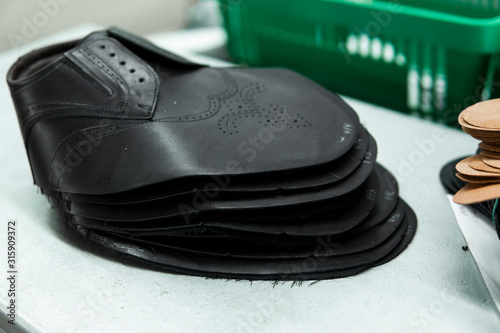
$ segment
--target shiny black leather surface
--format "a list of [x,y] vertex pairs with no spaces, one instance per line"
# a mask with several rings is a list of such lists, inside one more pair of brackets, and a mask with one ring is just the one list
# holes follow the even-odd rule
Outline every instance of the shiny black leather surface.
[[35,182],[57,210],[61,221],[83,238],[101,249],[122,253],[155,268],[177,273],[226,278],[274,280],[301,280],[345,277],[390,261],[404,250],[415,234],[417,221],[414,212],[399,197],[397,182],[390,172],[376,163],[377,142],[360,123],[358,116],[341,98],[302,76],[287,69],[215,68],[193,63],[127,32],[113,28],[93,33],[80,40],[47,47],[27,54],[13,65],[7,77]]

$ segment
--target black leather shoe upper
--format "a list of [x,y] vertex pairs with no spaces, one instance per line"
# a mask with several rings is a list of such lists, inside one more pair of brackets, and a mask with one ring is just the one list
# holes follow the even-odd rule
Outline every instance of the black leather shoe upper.
[[148,44],[117,30],[93,33],[81,41],[59,45],[32,52],[18,61],[9,72],[8,79],[36,182],[42,188],[60,192],[101,194],[118,192],[185,177],[219,175],[245,175],[297,169],[331,162],[345,154],[353,145],[358,135],[359,121],[354,112],[337,97],[308,80],[290,71],[281,69],[211,68],[191,63],[171,54],[143,47]]
[[404,250],[415,234],[417,219],[411,208],[399,199],[397,182],[391,174],[376,163],[377,145],[374,138],[361,126],[357,115],[342,99],[300,75],[284,69],[215,68],[193,63],[117,28],[93,33],[81,40],[56,45],[34,51],[19,59],[8,72],[8,80],[35,181],[58,212],[60,219],[88,242],[129,256],[166,271],[214,277],[273,280],[306,280],[348,276],[390,261]]

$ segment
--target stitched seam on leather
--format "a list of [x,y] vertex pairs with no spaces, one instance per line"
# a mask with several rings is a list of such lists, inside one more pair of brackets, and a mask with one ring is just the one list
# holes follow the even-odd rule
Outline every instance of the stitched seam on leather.
[[139,104],[137,104],[137,106],[143,109],[150,111],[152,110],[152,107],[147,105]]
[[[76,62],[81,66],[87,69],[89,72],[83,72],[74,65],[67,65],[68,68],[73,71],[88,82],[98,90],[107,96],[113,96],[114,90],[99,78],[92,72],[88,66],[87,66],[76,57],[72,56],[72,60]],[[90,76],[94,81],[92,81],[89,77]],[[104,90],[107,88],[108,91]]]
[[[132,57],[133,58],[149,72],[151,76],[154,80],[155,89],[154,92],[154,98],[152,102],[151,100],[151,105],[147,105],[152,109],[156,101],[159,90],[159,85],[158,78],[155,71],[144,61],[132,52],[123,46],[116,43],[112,40],[101,38],[98,39],[96,39],[96,41],[103,40],[107,41],[116,45],[125,48],[127,52],[128,50],[128,55]],[[138,107],[141,104],[137,104]],[[129,89],[128,85],[127,86]]]
[[[123,93],[120,97],[121,104],[120,105],[121,112],[125,111],[127,105],[129,105],[130,95],[130,89],[127,83],[122,81],[119,74],[112,68],[99,56],[94,52],[86,47],[85,48],[86,51],[92,54],[101,61],[100,64],[93,59],[89,57],[86,53],[82,53],[85,57],[101,70],[103,74],[107,76],[110,80],[114,82],[119,86]],[[107,71],[104,69],[105,67],[115,74],[115,78],[109,75]]]
[[[174,116],[151,120],[154,122],[184,122],[199,121],[213,116],[219,112],[221,106],[220,102],[229,98],[235,95],[238,91],[238,86],[236,82],[232,76],[225,70],[218,70],[217,72],[221,74],[226,84],[227,88],[221,93],[213,95],[208,96],[207,98],[209,101],[209,106],[208,110],[195,114],[187,116]],[[209,111],[214,108],[213,112]]]
[[[126,95],[126,100],[123,96],[120,96],[120,103],[119,112],[124,112],[129,101],[130,93],[128,85],[119,80],[119,76],[113,69],[106,65],[104,61],[97,55],[89,50],[87,52],[92,53],[99,59],[100,59],[102,64],[107,67],[115,74],[116,80],[111,77],[104,69],[103,73],[107,76],[120,87],[124,95]],[[36,114],[32,116],[28,116],[28,118],[23,121],[25,124],[23,127],[24,136],[27,137],[29,130],[37,121],[35,121],[39,116],[42,120],[45,117],[42,115]],[[47,71],[42,77],[38,78],[36,82],[47,76],[50,73],[64,64],[61,62],[50,71]],[[80,53],[97,66],[99,69],[103,70],[102,66],[98,65],[93,59],[89,58],[84,52]],[[87,80],[88,79],[77,72],[72,70],[81,77]],[[121,82],[126,87],[126,91],[121,85],[117,82]],[[72,69],[71,67],[66,65],[66,67]],[[32,86],[35,82],[31,84],[27,86]],[[26,85],[23,89],[27,89]],[[91,112],[88,114],[96,114]]]
[[[73,136],[84,131],[89,131],[94,129],[103,128],[111,126],[118,126],[120,125],[113,124],[111,125],[106,125],[96,126],[90,127],[76,131],[70,134],[63,139],[58,146],[51,160],[50,167],[49,176],[48,181],[49,179],[49,188],[50,186],[50,180],[52,176],[53,164],[58,153],[61,148],[68,138]],[[106,133],[106,134],[94,137],[92,138],[95,140],[127,130],[131,128],[135,127],[148,122],[146,121],[136,123],[127,125],[123,127],[121,125],[119,130],[112,131],[111,133]],[[81,140],[76,147],[72,147],[70,151],[66,154],[63,160],[62,165],[64,164],[71,153],[77,148],[84,144],[91,142],[90,140]],[[58,178],[57,183],[56,190],[58,190],[60,186],[61,176],[62,178],[62,174]]]
[[[45,105],[45,110],[41,111],[28,115],[29,111],[24,114],[24,118],[23,122],[24,124],[23,129],[27,130],[39,121],[43,120],[47,115],[51,115],[55,109],[59,109],[63,108],[67,112],[83,110],[90,110],[87,112],[99,115],[108,116],[107,112],[114,109],[104,109],[106,106],[97,105],[96,104],[94,108],[92,105],[88,106],[84,105],[70,105],[59,106],[55,105]],[[105,112],[98,112],[99,110],[105,110]],[[36,103],[32,103],[28,105],[36,105]],[[54,114],[54,118],[58,117]],[[95,109],[97,111],[91,111]],[[111,114],[109,117],[113,117]],[[70,108],[73,106],[73,109]]]
[[[29,120],[29,123],[26,123],[23,127],[24,136],[27,138],[27,136],[31,128],[37,123],[44,120],[48,119],[57,118],[61,118],[73,116],[83,116],[81,117],[90,116],[97,116],[113,118],[117,118],[116,116],[105,112],[100,112],[88,111],[88,109],[75,109],[65,112],[61,112],[57,114],[53,114],[50,111],[46,112],[41,116],[38,115]],[[131,118],[126,119],[139,119],[137,118],[129,117]]]
[[31,103],[26,106],[36,106],[41,110],[27,116],[26,119],[32,119],[44,114],[51,113],[55,110],[61,110],[59,109],[68,110],[81,110],[85,109],[90,110],[100,110],[104,109],[107,112],[118,112],[120,111],[115,109],[109,108],[105,105],[99,104],[89,104],[75,103],[71,102],[67,104],[63,104],[67,102],[66,101],[55,103],[46,103],[48,102],[40,103]]
[[[122,115],[110,113],[109,112],[110,109],[103,109],[99,111],[91,111],[94,110],[99,110],[99,108],[75,108],[67,111],[60,114],[53,114],[54,118],[61,116],[62,117],[67,117],[72,115],[81,116],[100,116],[118,119],[141,119],[142,117],[138,115],[135,117],[130,117],[124,118],[120,116]],[[48,115],[52,115],[53,112],[49,110],[43,112],[43,116],[38,114],[32,117],[29,121],[39,120],[36,118],[44,118]]]
[[[125,128],[122,128],[119,130],[114,131],[101,136],[96,137],[95,139],[104,138],[111,135],[121,132],[140,125],[141,124],[147,122],[142,122],[142,123],[131,125]],[[69,154],[77,148],[75,147],[76,148],[72,148],[72,150],[68,152],[64,159],[62,164],[64,165],[64,164],[69,156],[71,155]],[[58,179],[57,184],[56,190],[59,190],[61,180],[63,173],[61,173]],[[80,142],[78,147],[86,143],[91,142],[87,140],[88,141]]]
[[109,125],[100,125],[98,126],[94,126],[83,129],[78,130],[71,133],[61,140],[61,141],[57,147],[55,153],[54,153],[50,163],[49,174],[48,181],[50,187],[50,181],[52,173],[53,168],[52,166],[54,162],[56,156],[59,150],[67,139],[72,136],[73,136],[77,133],[84,131],[91,130],[104,127]]
[[[151,101],[151,105],[143,105],[146,106],[152,110],[157,98],[159,90],[159,85],[158,78],[155,71],[146,63],[132,52],[130,52],[132,57],[136,59],[136,61],[137,61],[143,65],[148,72],[150,72],[150,76],[153,78],[155,87],[154,91],[153,100]],[[138,107],[142,107],[141,104],[137,104]]]
[[[78,113],[83,111],[82,116],[89,115],[100,115],[112,118],[114,117],[106,112],[99,112],[100,110],[104,111],[108,111],[110,109],[105,109],[97,107],[93,108],[93,107],[80,108],[78,107],[73,109],[66,107],[64,107],[65,110],[61,113],[66,116],[74,114],[75,115],[79,115]],[[26,122],[39,122],[38,118],[43,119],[48,115],[53,115],[54,117],[58,117],[58,115],[52,113],[55,113],[50,109],[32,115],[32,116],[27,117]],[[26,123],[26,128],[29,125]]]
[[[65,100],[58,102],[51,102],[43,100],[40,101],[27,104],[26,105],[26,106],[30,106],[34,105],[41,106],[45,106],[53,108],[59,108],[75,106],[80,106],[82,107],[87,106],[104,107],[108,107],[108,106],[104,104],[82,103],[78,101],[66,100]],[[58,104],[65,104],[63,103],[67,103],[67,104],[59,106]],[[114,110],[111,107],[110,110]]]
[[25,90],[36,84],[40,81],[47,77],[49,75],[63,65],[63,62],[59,62],[46,68],[37,73],[37,77],[25,85],[24,85],[18,89],[14,89],[14,92],[12,92],[12,95],[16,95]]

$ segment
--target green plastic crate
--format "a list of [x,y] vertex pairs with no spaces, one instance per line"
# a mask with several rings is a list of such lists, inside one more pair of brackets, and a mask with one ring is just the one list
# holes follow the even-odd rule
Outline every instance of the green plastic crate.
[[333,91],[405,112],[416,112],[433,120],[456,126],[458,113],[468,106],[484,99],[500,97],[500,77],[495,76],[500,57],[500,0],[361,0],[355,1],[331,0],[220,0],[221,11],[228,36],[228,49],[235,61],[253,66],[274,66],[287,67],[305,74]]

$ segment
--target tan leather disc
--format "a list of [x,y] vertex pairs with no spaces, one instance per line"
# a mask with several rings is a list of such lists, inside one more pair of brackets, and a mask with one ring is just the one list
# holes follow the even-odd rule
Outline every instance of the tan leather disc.
[[478,171],[486,172],[491,173],[500,173],[500,169],[495,168],[490,166],[486,164],[482,161],[482,156],[480,155],[476,155],[469,158],[469,166],[474,169]]
[[479,148],[480,148],[496,152],[500,153],[500,145],[498,144],[488,142],[484,141],[480,143],[479,144]]
[[495,168],[499,168],[500,170],[500,160],[495,158],[492,158],[484,156],[483,155],[482,159],[484,163],[490,166]]
[[472,204],[495,199],[500,197],[500,184],[486,184],[488,185],[481,184],[477,184],[469,183],[456,193],[453,199],[455,203],[462,204]]
[[473,183],[483,184],[500,183],[500,176],[496,177],[476,177],[463,174],[459,173],[456,173],[456,176],[460,179],[466,182]]
[[474,130],[482,132],[496,132],[500,131],[498,129],[486,128],[475,126],[467,122],[464,118],[464,111],[463,111],[459,114],[458,119],[458,121],[461,126],[471,130]]
[[469,107],[462,112],[464,120],[470,124],[474,126],[485,128],[494,129],[500,130],[500,99],[494,99],[477,103]]
[[[470,166],[470,162],[473,161],[474,156],[465,159],[456,164],[456,169],[457,171],[462,174],[473,177],[481,177],[479,178],[488,177],[499,177],[500,179],[500,174],[496,173],[481,171],[475,169]],[[481,157],[478,158],[481,160]]]
[[497,144],[500,139],[500,132],[486,131],[479,130],[466,127],[462,126],[462,130],[466,133],[470,135],[474,138],[478,140],[492,142]]
[[493,158],[500,159],[500,153],[494,152],[495,151],[486,150],[482,150],[480,153],[481,157],[482,156]]

